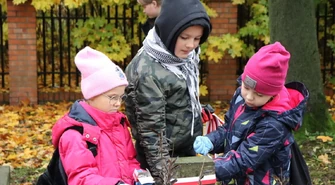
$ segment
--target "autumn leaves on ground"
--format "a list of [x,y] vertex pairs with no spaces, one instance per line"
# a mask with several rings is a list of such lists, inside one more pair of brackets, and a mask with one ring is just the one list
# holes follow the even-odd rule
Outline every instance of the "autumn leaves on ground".
[[[51,131],[52,125],[71,107],[71,103],[50,104],[31,106],[0,106],[0,165],[6,165],[11,166],[12,170],[11,175],[11,185],[21,184],[28,185],[33,184],[37,176],[43,171],[52,155],[53,149],[51,142]],[[335,168],[333,164],[335,163],[335,145],[333,141],[334,133],[306,133],[308,139],[299,142],[302,147],[302,151],[305,157],[311,172],[312,177],[315,185],[322,185],[335,184]],[[222,117],[228,106],[219,102],[212,103],[215,108],[218,115]],[[326,97],[331,106],[334,98]],[[330,112],[334,112],[331,107]]]
[[34,106],[23,106],[19,107],[9,106],[1,106],[0,109],[0,152],[0,164],[4,164],[9,165],[15,168],[20,167],[33,167],[38,168],[43,167],[46,161],[51,158],[53,150],[51,143],[51,129],[56,120],[60,118],[67,110],[69,104],[62,103],[64,104],[50,104]]

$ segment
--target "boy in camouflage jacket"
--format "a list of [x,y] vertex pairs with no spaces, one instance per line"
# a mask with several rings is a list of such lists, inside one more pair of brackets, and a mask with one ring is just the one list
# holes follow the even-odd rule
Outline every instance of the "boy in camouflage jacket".
[[199,100],[199,83],[198,81],[199,73],[198,69],[200,48],[198,46],[206,40],[211,30],[211,25],[207,14],[203,6],[199,0],[170,0],[168,1],[163,1],[160,15],[155,22],[155,29],[151,29],[143,43],[143,47],[139,51],[125,70],[129,85],[126,90],[127,97],[125,101],[126,113],[132,126],[132,133],[136,141],[137,158],[140,163],[142,168],[148,168],[155,180],[156,184],[162,184],[166,165],[171,156],[190,156],[195,155],[193,148],[193,142],[196,136],[202,135],[201,108]]

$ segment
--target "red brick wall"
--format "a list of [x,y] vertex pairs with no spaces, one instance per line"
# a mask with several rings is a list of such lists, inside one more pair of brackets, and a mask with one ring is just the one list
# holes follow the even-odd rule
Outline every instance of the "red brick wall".
[[[218,100],[225,101],[229,101],[233,94],[237,86],[236,80],[238,76],[236,74],[237,68],[237,64],[236,59],[232,59],[229,55],[226,55],[220,62],[216,63],[212,61],[208,61],[208,71],[207,86],[208,88],[210,101],[214,101]],[[219,15],[215,18],[211,18],[213,29],[211,34],[216,36],[229,33],[237,33],[237,5],[232,5],[231,1],[226,1],[222,0],[215,2],[210,2],[209,7],[214,8]]]
[[8,39],[9,49],[8,53],[9,57],[9,90],[10,88],[9,97],[9,101],[11,105],[17,105],[23,102],[33,104],[37,104],[37,66],[36,43],[36,12],[32,5],[30,0],[24,4],[18,5],[13,4],[12,0],[7,0],[7,12],[8,34]]
[[40,104],[44,104],[48,102],[54,102],[56,103],[66,101],[64,102],[70,101],[74,101],[78,99],[83,99],[82,93],[78,92],[63,92],[59,91],[61,92],[38,92],[38,103]]

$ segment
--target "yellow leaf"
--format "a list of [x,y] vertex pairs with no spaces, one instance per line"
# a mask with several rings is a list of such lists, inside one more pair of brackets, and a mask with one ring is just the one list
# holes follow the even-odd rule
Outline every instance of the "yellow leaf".
[[31,4],[35,7],[35,9],[44,11],[49,10],[52,6],[54,2],[50,1],[38,0],[33,0]]
[[9,127],[13,127],[13,128],[19,124],[20,123],[14,120],[10,120],[10,122],[8,122],[7,126]]
[[16,5],[25,3],[27,0],[13,0],[13,4]]
[[43,124],[42,130],[43,129],[44,130],[48,130],[52,128],[53,124]]
[[7,156],[7,160],[11,160],[16,159],[17,155],[13,153],[11,153]]
[[221,43],[221,39],[217,37],[213,36],[211,36],[208,38],[208,42],[211,46],[212,44],[212,47],[219,47]]
[[215,104],[220,105],[221,105],[222,102],[219,100],[218,100],[214,102]]
[[200,85],[200,95],[202,96],[206,96],[208,93],[207,86],[203,85]]
[[317,136],[317,139],[322,140],[322,142],[326,142],[331,141],[329,142],[333,141],[333,138],[332,138],[328,136]]
[[208,60],[212,60],[216,62],[217,63],[223,56],[224,55],[220,52],[212,50],[213,49],[208,48],[207,52],[206,53],[207,57],[208,55]]
[[232,1],[234,5],[242,4],[245,3],[245,0],[234,0]]
[[242,45],[244,44],[240,41],[240,40],[236,38],[232,38],[231,41],[232,41],[231,43],[232,47],[229,51],[229,52],[233,58],[238,57],[240,57],[243,49]]
[[77,1],[71,0],[64,0],[64,5],[71,9],[76,8],[77,8],[85,3],[89,2],[87,1],[89,0],[75,0]]
[[269,44],[270,42],[270,37],[269,36],[265,36],[261,39],[264,41],[264,44]]
[[217,17],[218,16],[217,12],[213,9],[209,7],[204,3],[202,1],[203,6],[204,6],[207,13],[209,17]]
[[330,162],[327,154],[322,155],[318,156],[318,159],[325,164],[331,164],[331,162]]

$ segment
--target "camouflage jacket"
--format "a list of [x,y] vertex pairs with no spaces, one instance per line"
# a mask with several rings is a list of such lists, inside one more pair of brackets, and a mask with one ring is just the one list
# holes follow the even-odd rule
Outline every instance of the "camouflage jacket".
[[187,151],[194,153],[193,147],[193,143],[196,136],[202,135],[202,125],[200,116],[195,118],[194,129],[194,133],[191,137],[192,113],[189,94],[185,80],[179,78],[174,74],[164,68],[143,50],[140,50],[127,67],[125,71],[129,84],[126,90],[127,97],[125,101],[126,110],[126,114],[132,126],[132,132],[133,136],[140,145],[144,153],[151,172],[153,176],[159,176],[163,166],[173,151],[174,156],[184,156]]

